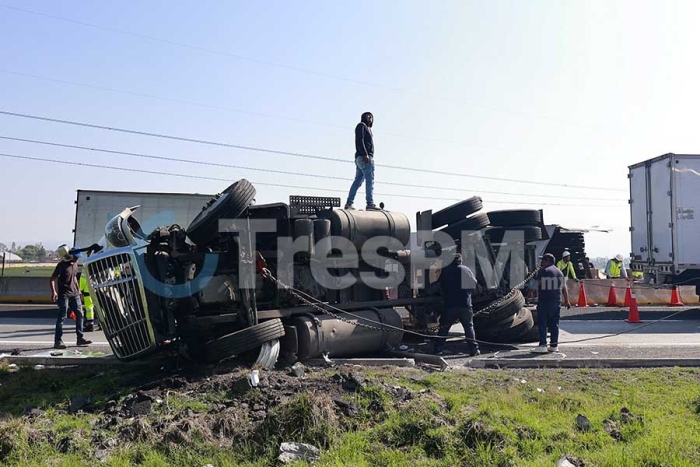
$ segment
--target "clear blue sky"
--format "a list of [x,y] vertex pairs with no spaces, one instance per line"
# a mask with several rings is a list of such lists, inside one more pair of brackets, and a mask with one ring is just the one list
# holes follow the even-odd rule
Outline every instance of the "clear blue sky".
[[[563,206],[544,206],[546,222],[578,227],[598,226],[615,228],[614,234],[588,234],[587,249],[592,256],[630,253],[627,165],[668,152],[700,153],[696,113],[700,105],[697,53],[700,2],[644,1],[418,1],[116,2],[0,0],[1,4],[213,50],[221,54],[159,42],[0,7],[0,109],[43,116],[353,160],[353,128],[363,110],[375,113],[376,162],[497,177],[619,188],[621,193],[501,182],[377,168],[377,200],[413,218],[415,211],[452,204],[449,200],[404,198],[388,194],[448,198],[482,195],[488,209],[534,207],[517,203],[567,204]],[[215,193],[227,185],[221,182],[109,171],[0,158],[3,201],[0,205],[0,243],[43,241],[49,248],[72,240],[75,190],[86,189]],[[315,174],[353,177],[353,165],[176,142],[0,116],[0,135]],[[0,152],[128,167],[347,191],[350,182],[152,161],[0,140]],[[258,203],[284,201],[291,194],[323,195],[324,191],[258,186]],[[385,186],[387,181],[456,188],[464,192]],[[201,104],[195,105],[98,90],[95,86]],[[33,78],[28,75],[87,84],[93,88]],[[519,196],[486,194],[482,191],[513,192]],[[582,199],[555,199],[551,195],[578,197]],[[240,59],[237,55],[280,66]],[[324,192],[344,199],[346,193]]]

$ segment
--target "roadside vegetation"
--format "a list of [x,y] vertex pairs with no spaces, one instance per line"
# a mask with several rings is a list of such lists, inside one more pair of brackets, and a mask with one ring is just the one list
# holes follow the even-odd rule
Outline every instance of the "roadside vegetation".
[[49,278],[54,270],[56,266],[44,266],[22,265],[14,265],[6,265],[3,273],[5,277],[44,277]]
[[105,465],[262,466],[275,465],[281,441],[309,443],[321,449],[321,457],[314,466],[553,466],[564,455],[576,466],[700,466],[700,369],[615,370],[491,370],[432,372],[418,369],[341,367],[334,369],[307,369],[303,377],[294,376],[287,370],[261,372],[260,386],[251,388],[246,377],[250,370],[233,367],[174,373],[158,368],[39,370],[25,367],[11,373],[5,364],[0,371],[0,465]]

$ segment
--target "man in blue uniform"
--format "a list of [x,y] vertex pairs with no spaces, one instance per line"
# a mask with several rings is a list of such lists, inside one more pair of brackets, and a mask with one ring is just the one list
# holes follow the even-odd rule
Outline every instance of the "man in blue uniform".
[[443,304],[443,310],[440,317],[440,328],[438,334],[439,338],[435,342],[435,353],[442,353],[451,325],[458,319],[463,326],[470,356],[476,356],[480,354],[473,326],[473,315],[471,297],[472,291],[476,289],[477,281],[475,276],[471,269],[462,264],[462,255],[457,252],[451,264],[442,269],[439,281],[442,290]]
[[[540,269],[535,278],[538,285],[538,298],[537,311],[539,338],[539,346],[532,351],[536,353],[558,352],[558,346],[560,311],[563,297],[566,308],[570,308],[568,293],[564,274],[555,265],[555,257],[548,253],[542,256]],[[550,334],[550,346],[547,348],[547,333],[548,329]]]

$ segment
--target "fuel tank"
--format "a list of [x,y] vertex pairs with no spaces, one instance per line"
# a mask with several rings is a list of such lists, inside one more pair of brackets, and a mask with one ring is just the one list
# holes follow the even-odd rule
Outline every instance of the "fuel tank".
[[[351,311],[354,316],[343,313],[338,314],[351,322],[345,322],[328,315],[303,315],[293,318],[290,324],[296,328],[298,341],[297,358],[302,361],[311,358],[319,357],[326,353],[331,357],[339,357],[379,351],[395,347],[401,343],[403,334],[403,325],[400,315],[392,308],[379,309],[373,308],[369,309]],[[381,328],[383,323],[395,327],[382,330],[376,330],[355,324],[364,324]],[[358,319],[357,316],[368,319],[374,322]]]
[[403,214],[398,212],[376,211],[340,210],[332,210],[328,215],[331,225],[331,235],[346,237],[359,249],[370,238],[378,236],[388,236],[398,239],[404,246],[409,243],[410,235],[410,224],[408,218]]

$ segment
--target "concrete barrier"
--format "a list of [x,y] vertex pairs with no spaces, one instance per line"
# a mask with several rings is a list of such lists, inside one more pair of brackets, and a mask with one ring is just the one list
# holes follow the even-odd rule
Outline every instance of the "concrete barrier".
[[[608,299],[610,286],[614,285],[618,303],[623,305],[627,286],[627,281],[623,279],[593,279],[583,281],[589,305],[597,304],[602,306],[606,304]],[[652,286],[636,283],[630,283],[639,306],[648,305],[664,306],[669,304],[671,297],[671,288],[655,288]],[[694,305],[698,304],[699,298],[695,291],[695,286],[678,286],[681,299],[686,305]],[[572,280],[568,280],[567,285],[570,303],[575,306],[578,302],[580,284]]]
[[45,277],[4,277],[0,279],[0,303],[52,303],[51,299],[49,282],[49,278]]

